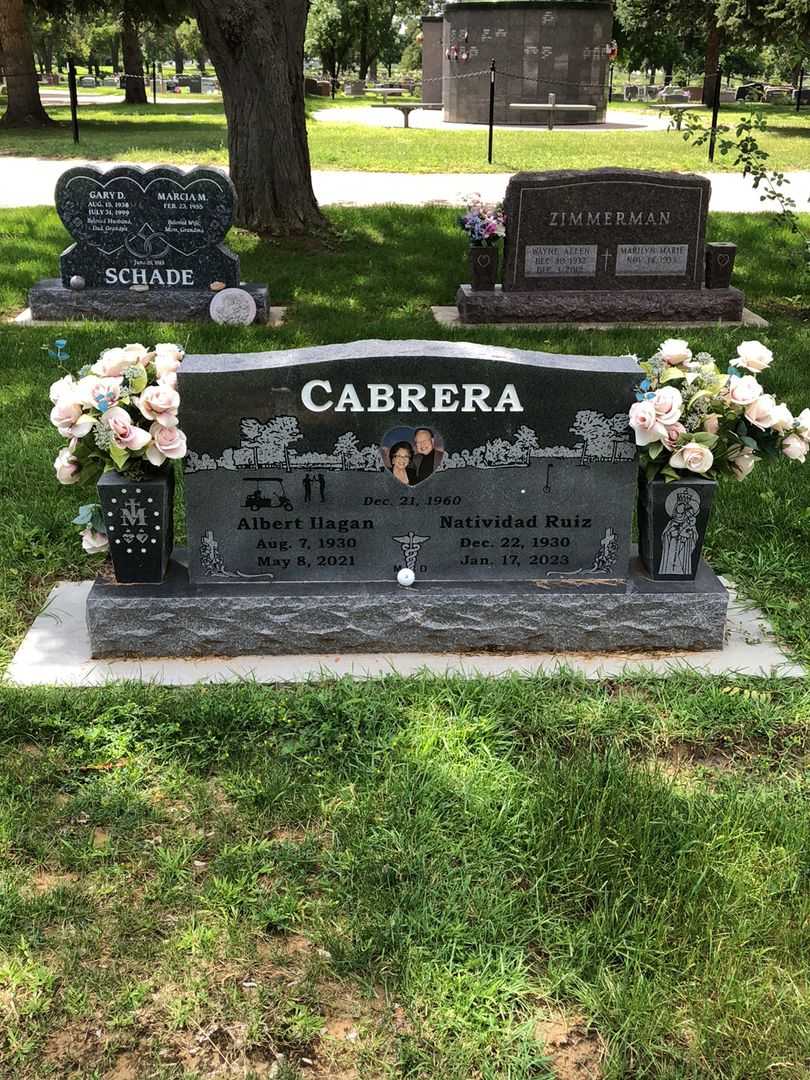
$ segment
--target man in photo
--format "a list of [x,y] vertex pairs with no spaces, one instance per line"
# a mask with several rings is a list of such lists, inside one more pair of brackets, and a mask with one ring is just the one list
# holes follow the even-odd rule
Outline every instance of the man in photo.
[[418,428],[415,432],[413,441],[415,452],[412,464],[412,472],[414,476],[414,482],[418,483],[430,476],[439,466],[444,455],[444,451],[436,447],[434,433],[430,428]]

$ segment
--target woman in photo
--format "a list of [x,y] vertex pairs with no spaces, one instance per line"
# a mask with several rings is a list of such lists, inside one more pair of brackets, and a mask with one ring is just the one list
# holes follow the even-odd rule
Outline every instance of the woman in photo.
[[413,484],[413,473],[411,468],[414,452],[410,443],[406,441],[401,441],[392,445],[390,449],[390,466],[393,476],[402,484],[409,485]]

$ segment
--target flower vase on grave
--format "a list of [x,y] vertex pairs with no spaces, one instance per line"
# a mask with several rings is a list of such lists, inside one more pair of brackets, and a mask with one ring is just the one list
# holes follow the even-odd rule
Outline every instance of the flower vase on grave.
[[649,480],[640,472],[637,510],[639,537],[639,556],[650,578],[663,581],[694,580],[697,575],[704,539],[718,482],[697,475],[670,482],[660,477]]
[[498,267],[498,248],[494,245],[484,244],[470,245],[469,253],[471,280],[471,287],[474,292],[493,291],[495,287]]
[[705,282],[707,289],[725,289],[730,287],[736,252],[736,244],[729,242],[714,242],[705,244],[705,259],[706,263]]
[[160,583],[165,576],[173,542],[173,505],[175,480],[173,462],[166,462],[162,467],[143,472],[139,478],[128,477],[114,470],[104,473],[97,483],[97,490],[105,524],[116,581],[120,583]]

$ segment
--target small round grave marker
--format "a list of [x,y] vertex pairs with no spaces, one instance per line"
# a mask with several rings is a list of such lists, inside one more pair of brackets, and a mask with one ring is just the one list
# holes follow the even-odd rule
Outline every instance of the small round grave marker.
[[80,291],[84,289],[86,284],[84,276],[78,275],[73,275],[70,279],[69,284],[71,289],[75,291]]
[[216,293],[211,299],[209,310],[212,320],[220,324],[231,325],[249,325],[254,321],[256,314],[256,303],[250,293],[243,289],[237,288],[226,288]]

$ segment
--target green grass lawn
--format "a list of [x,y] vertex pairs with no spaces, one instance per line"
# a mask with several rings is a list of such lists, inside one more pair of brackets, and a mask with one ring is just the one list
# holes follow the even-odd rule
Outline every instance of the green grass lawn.
[[[807,984],[810,859],[810,693],[804,681],[678,678],[587,683],[565,676],[554,679],[339,681],[286,689],[243,685],[174,691],[127,685],[76,691],[0,689],[0,1077],[264,1077],[282,1053],[276,1080],[560,1080],[582,1076],[668,1080],[804,1080],[810,1071],[810,992]],[[464,272],[465,246],[450,209],[388,208],[330,210],[337,235],[330,247],[265,241],[232,231],[246,279],[269,281],[272,302],[290,306],[283,328],[109,324],[0,329],[0,660],[5,663],[56,580],[92,574],[70,521],[84,493],[55,483],[51,463],[61,440],[48,422],[48,386],[57,374],[42,347],[65,335],[76,367],[113,343],[180,339],[191,352],[278,349],[370,337],[458,339],[561,352],[648,355],[669,330],[616,328],[602,334],[567,329],[444,331],[431,319],[430,304],[450,303]],[[710,559],[767,612],[792,654],[810,664],[810,469],[785,462],[721,490],[708,541]],[[764,332],[722,328],[691,332],[692,346],[729,358],[742,339],[759,335],[777,356],[767,384],[797,407],[810,403],[810,288],[792,256],[797,243],[761,215],[710,215],[710,239],[737,239],[739,284],[772,325]],[[20,309],[31,282],[54,273],[67,236],[52,210],[0,211],[1,312]]]
[[[456,131],[373,127],[314,120],[310,114],[322,108],[353,107],[363,102],[349,98],[335,100],[308,98],[309,144],[314,169],[427,172],[500,172],[524,169],[585,168],[612,165],[685,171],[708,169],[707,149],[690,147],[675,131],[580,131],[557,128],[554,132],[509,130],[496,132],[492,166],[486,163],[486,128]],[[80,110],[81,144],[74,146],[67,107],[49,110],[61,125],[53,130],[32,132],[0,132],[0,154],[35,155],[57,158],[79,156],[93,160],[168,162],[227,165],[227,133],[221,103],[180,98],[177,102],[143,106],[87,105]],[[810,108],[798,114],[783,105],[764,108],[771,129],[759,138],[761,147],[771,155],[770,166],[783,170],[810,168]],[[721,121],[732,125],[743,113],[735,105],[721,109]],[[730,163],[718,154],[712,169],[730,169]]]

